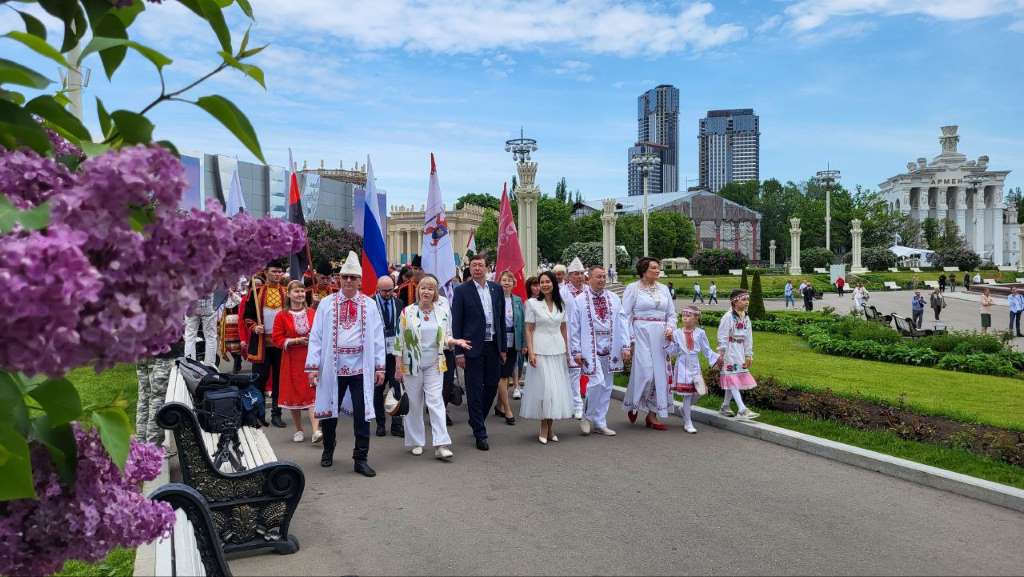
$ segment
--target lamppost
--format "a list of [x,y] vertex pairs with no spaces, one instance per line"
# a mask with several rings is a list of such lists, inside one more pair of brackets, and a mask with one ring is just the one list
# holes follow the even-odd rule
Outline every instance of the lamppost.
[[649,213],[648,196],[648,178],[651,171],[660,165],[661,161],[659,156],[651,153],[642,153],[633,157],[630,161],[631,165],[635,166],[640,170],[643,181],[643,246],[644,256],[649,256],[648,217]]
[[513,153],[516,169],[519,179],[519,184],[516,190],[518,210],[518,228],[520,247],[524,260],[525,274],[531,276],[537,273],[538,250],[537,245],[537,207],[540,196],[540,190],[535,184],[535,179],[537,168],[537,162],[531,161],[530,154],[538,150],[537,141],[531,138],[526,138],[521,127],[520,137],[506,141],[505,151]]
[[841,178],[840,171],[828,169],[824,171],[817,171],[815,180],[825,188],[825,197],[826,201],[825,214],[825,245],[826,249],[831,250],[830,228],[831,216],[830,199],[832,188],[835,182]]

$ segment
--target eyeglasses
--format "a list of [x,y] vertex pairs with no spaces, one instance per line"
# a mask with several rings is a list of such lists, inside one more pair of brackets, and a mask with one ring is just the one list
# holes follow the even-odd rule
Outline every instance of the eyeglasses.
[[354,275],[341,275],[341,279],[347,281],[361,280],[360,279],[361,277]]
[[394,289],[392,288],[390,289],[379,289],[379,291],[378,292],[382,294],[389,294],[394,292]]

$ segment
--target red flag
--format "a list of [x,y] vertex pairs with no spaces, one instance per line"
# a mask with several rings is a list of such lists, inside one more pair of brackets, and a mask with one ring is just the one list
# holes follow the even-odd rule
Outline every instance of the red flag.
[[[306,225],[301,204],[301,197],[296,172],[292,169],[290,180],[288,214],[288,221],[294,224],[299,224],[305,229]],[[305,247],[290,257],[289,271],[291,280],[302,280],[304,275],[311,273],[311,253],[308,238]]]
[[501,274],[505,271],[511,271],[517,280],[513,293],[518,295],[525,301],[527,297],[525,289],[525,281],[523,271],[525,264],[520,247],[516,225],[513,217],[510,202],[508,197],[507,182],[503,189],[498,227],[498,251],[495,272],[495,280],[500,281]]

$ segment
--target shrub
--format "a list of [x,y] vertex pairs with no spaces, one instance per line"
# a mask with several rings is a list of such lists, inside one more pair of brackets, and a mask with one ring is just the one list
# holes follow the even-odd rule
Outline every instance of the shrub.
[[740,282],[739,287],[744,290],[749,290],[750,288],[746,269],[743,269]]
[[704,249],[697,253],[691,260],[691,265],[703,275],[722,275],[727,274],[729,269],[736,269],[745,268],[749,263],[748,259],[743,255],[736,251],[721,249]]
[[852,341],[873,341],[885,344],[892,344],[900,342],[901,338],[898,332],[877,322],[864,320],[848,315],[838,322],[834,323],[829,327],[829,331],[832,335],[846,338]]
[[601,242],[573,242],[564,249],[561,256],[561,262],[565,263],[569,263],[578,256],[585,267],[597,265],[603,265],[603,248]]
[[756,320],[762,320],[766,318],[766,312],[764,302],[760,272],[753,272],[753,278],[748,312],[751,319]]
[[953,332],[916,339],[912,342],[912,346],[928,348],[944,353],[970,354],[979,353],[988,353],[992,354],[999,353],[1005,349],[1003,342],[996,336],[965,332]]
[[963,270],[976,270],[981,264],[981,257],[976,253],[968,248],[963,246],[955,247],[942,248],[934,254],[931,260],[932,264],[937,267],[956,266]]
[[823,247],[813,247],[801,252],[800,257],[801,265],[805,273],[813,272],[813,268],[827,268],[835,261],[835,255],[831,251]]
[[1009,360],[999,354],[976,353],[978,354],[948,354],[942,357],[937,366],[941,369],[972,373],[1005,376],[1013,376],[1017,374],[1017,370]]
[[888,247],[867,247],[862,254],[862,265],[872,271],[886,271],[888,268],[897,266],[897,256],[891,252]]

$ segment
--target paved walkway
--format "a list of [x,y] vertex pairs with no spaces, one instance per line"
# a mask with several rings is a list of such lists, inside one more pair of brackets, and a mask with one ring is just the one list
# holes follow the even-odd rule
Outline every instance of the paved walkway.
[[[440,463],[429,452],[413,458],[396,437],[372,438],[370,461],[380,474],[371,480],[353,474],[349,459],[351,435],[342,435],[333,469],[320,468],[318,447],[290,443],[291,429],[267,430],[278,456],[298,463],[306,473],[306,490],[290,530],[301,542],[301,551],[291,556],[262,555],[230,561],[233,573],[241,575],[342,574],[1015,574],[1024,566],[1024,515],[963,497],[920,486],[709,427],[694,436],[684,434],[676,417],[667,433],[628,425],[618,402],[613,402],[609,422],[620,434],[615,438],[579,436],[574,420],[555,425],[562,442],[543,446],[536,441],[537,423],[524,420],[512,427],[490,417],[491,452],[474,450],[464,408],[452,409],[455,462]],[[350,422],[344,421],[339,429],[350,432]]]

